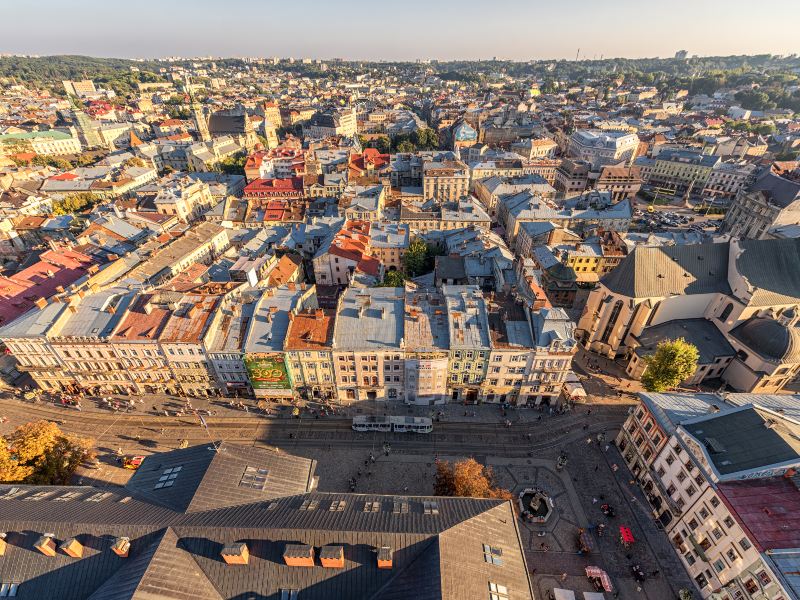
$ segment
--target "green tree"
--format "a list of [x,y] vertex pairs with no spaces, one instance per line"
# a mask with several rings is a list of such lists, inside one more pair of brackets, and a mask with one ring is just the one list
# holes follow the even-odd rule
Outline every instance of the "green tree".
[[216,164],[216,168],[223,173],[229,174],[244,175],[244,168],[247,158],[246,154],[242,153],[237,153],[237,154],[223,158]]
[[102,199],[94,194],[87,192],[80,192],[67,195],[63,199],[53,203],[53,215],[59,215],[74,214],[90,208],[101,201]]
[[383,281],[375,287],[404,287],[405,278],[402,272],[395,270],[386,271]]
[[67,484],[72,475],[82,462],[94,457],[93,440],[64,434],[56,423],[41,420],[20,426],[8,438],[0,438],[0,479],[4,482],[21,482],[38,485],[60,485]]
[[642,382],[646,390],[652,392],[662,392],[673,388],[692,375],[696,371],[699,354],[698,349],[683,338],[672,340],[665,340],[659,343],[654,353],[645,357],[646,369],[642,377]]
[[386,136],[381,136],[374,141],[374,146],[381,154],[386,154],[391,152],[391,143],[390,139]]
[[413,277],[423,274],[427,272],[429,250],[428,245],[420,238],[416,238],[410,242],[410,244],[403,257],[405,269],[407,274]]
[[401,140],[397,145],[397,151],[401,153],[412,153],[416,151],[416,147],[411,141],[407,140]]
[[694,593],[690,590],[686,588],[683,588],[679,590],[679,600],[694,600]]

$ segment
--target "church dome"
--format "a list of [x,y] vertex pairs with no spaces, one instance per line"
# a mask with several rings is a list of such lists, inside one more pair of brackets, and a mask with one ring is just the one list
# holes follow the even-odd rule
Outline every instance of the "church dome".
[[753,317],[732,330],[731,335],[737,339],[749,349],[771,362],[788,363],[800,362],[800,331],[794,327],[787,326],[774,319],[763,317]]

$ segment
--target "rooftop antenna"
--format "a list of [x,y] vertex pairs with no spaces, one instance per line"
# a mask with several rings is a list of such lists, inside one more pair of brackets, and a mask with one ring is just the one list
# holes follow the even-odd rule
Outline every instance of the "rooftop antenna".
[[576,53],[576,57],[575,60],[578,61],[579,56],[580,52],[580,48],[579,47]]

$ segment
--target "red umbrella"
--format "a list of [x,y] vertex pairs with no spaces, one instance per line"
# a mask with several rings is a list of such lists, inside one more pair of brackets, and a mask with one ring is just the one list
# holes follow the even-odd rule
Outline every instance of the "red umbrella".
[[622,541],[627,544],[634,543],[635,540],[629,527],[621,526],[620,529],[620,533]]
[[592,578],[596,578],[600,580],[604,590],[607,592],[613,592],[613,586],[607,573],[603,570],[596,566],[587,566],[585,570],[587,577]]

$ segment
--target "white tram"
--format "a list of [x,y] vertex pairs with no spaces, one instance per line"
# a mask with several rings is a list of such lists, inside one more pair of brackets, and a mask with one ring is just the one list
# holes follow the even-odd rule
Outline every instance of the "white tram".
[[353,430],[361,432],[377,431],[384,432],[394,432],[401,433],[406,432],[426,434],[432,432],[432,421],[430,418],[405,416],[384,416],[360,415],[354,417],[352,425]]

